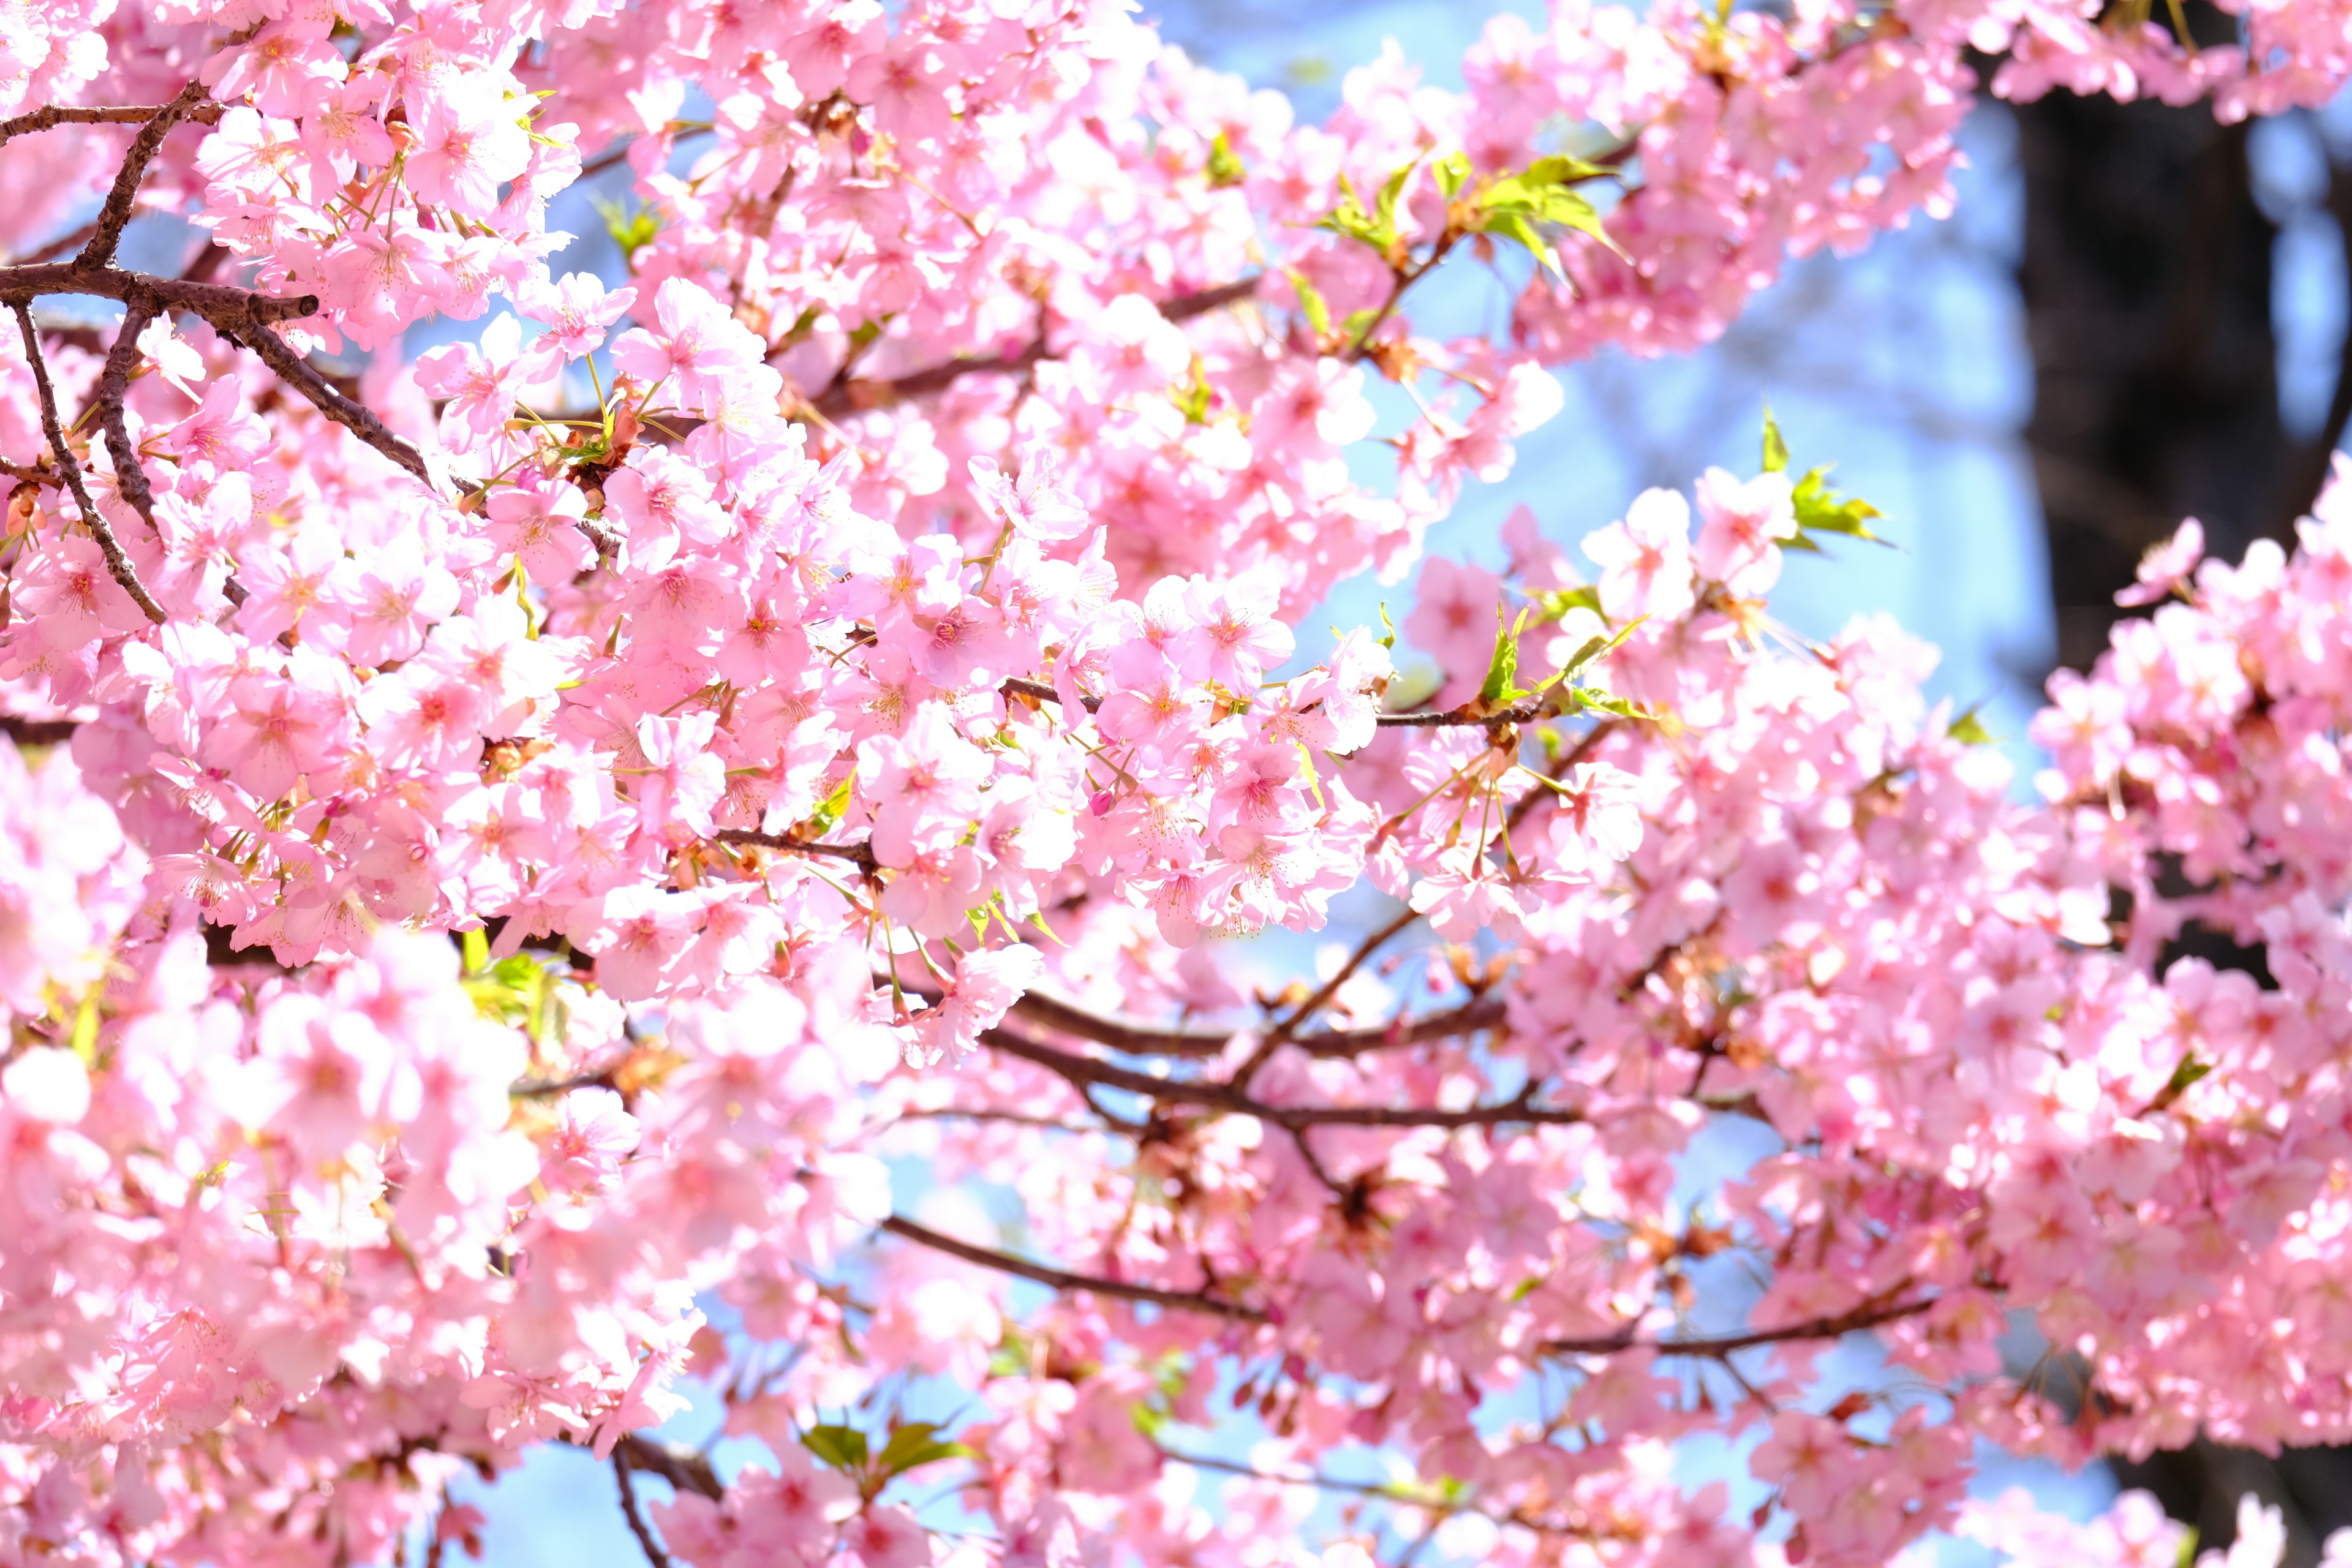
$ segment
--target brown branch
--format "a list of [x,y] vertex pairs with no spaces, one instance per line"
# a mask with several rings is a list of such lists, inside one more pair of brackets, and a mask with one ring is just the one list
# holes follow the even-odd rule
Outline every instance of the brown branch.
[[98,545],[110,573],[152,622],[163,625],[169,617],[144,587],[109,524],[91,500],[84,481],[81,467],[69,447],[60,420],[54,391],[27,300],[11,300],[34,374],[44,426],[57,466],[74,497],[87,528]]
[[116,178],[95,221],[95,231],[77,258],[77,266],[95,270],[110,265],[122,232],[131,217],[139,188],[169,132],[207,98],[206,89],[199,79],[189,81],[174,98],[153,113],[132,140]]
[[1291,1106],[1260,1100],[1228,1084],[1168,1079],[1045,1046],[999,1028],[984,1031],[981,1038],[992,1048],[1048,1068],[1076,1086],[1097,1085],[1135,1093],[1158,1101],[1201,1105],[1226,1112],[1251,1116],[1292,1131],[1318,1126],[1452,1128],[1523,1124],[1574,1125],[1590,1120],[1580,1109],[1535,1106],[1532,1086],[1510,1101],[1450,1110],[1433,1107],[1340,1105]]
[[1652,1349],[1663,1355],[1721,1359],[1738,1352],[1764,1345],[1808,1340],[1832,1339],[1924,1313],[1937,1304],[1936,1297],[1902,1301],[1877,1299],[1845,1313],[1767,1330],[1753,1330],[1717,1336],[1685,1339],[1642,1341],[1629,1328],[1617,1335],[1581,1339],[1543,1341],[1538,1349],[1549,1354],[1611,1354],[1635,1348]]
[[[1020,374],[1052,356],[1043,332],[1017,352],[990,355],[964,355],[900,376],[877,380],[848,379],[836,381],[809,400],[810,407],[828,419],[940,392],[966,375],[980,374]],[[1262,275],[1181,295],[1159,303],[1163,318],[1178,323],[1254,296]]]
[[257,333],[265,324],[312,315],[320,309],[317,296],[275,297],[236,286],[124,271],[111,267],[89,268],[76,261],[0,267],[0,299],[12,303],[43,295],[86,295],[114,300],[127,305],[142,302],[152,311],[186,310],[198,315],[225,333],[239,337]]
[[1340,967],[1322,986],[1303,1001],[1261,1040],[1255,1051],[1234,1076],[1233,1082],[1245,1089],[1266,1061],[1296,1035],[1299,1025],[1320,1011],[1376,950],[1420,919],[1420,913],[1408,906],[1387,924],[1365,937]]
[[153,314],[141,302],[129,303],[114,343],[107,357],[97,386],[95,405],[114,467],[118,490],[152,531],[155,530],[152,495],[140,456],[128,433],[125,405],[129,381],[139,354],[137,339]]
[[[1022,678],[1009,678],[999,686],[1000,692],[1009,695],[1021,695],[1041,701],[1060,702],[1060,693],[1055,686],[1046,682]],[[1089,712],[1098,710],[1102,700],[1099,697],[1081,694],[1081,702]]]
[[[1202,1058],[1218,1057],[1229,1045],[1235,1030],[1165,1028],[1094,1014],[1059,999],[1031,991],[1014,1005],[1014,1012],[1030,1022],[1130,1054]],[[1448,1010],[1360,1028],[1322,1030],[1294,1037],[1289,1044],[1315,1058],[1351,1058],[1371,1050],[1397,1048],[1492,1027],[1504,1018],[1502,1003],[1482,999]]]
[[[40,132],[62,124],[135,124],[152,121],[172,108],[171,104],[145,106],[77,107],[51,105],[0,122],[0,146],[20,135]],[[204,100],[194,105],[179,117],[207,124],[216,124],[226,106]]]
[[265,327],[248,333],[244,341],[281,380],[302,394],[330,420],[342,426],[425,484],[428,489],[436,488],[430,471],[420,452],[394,434],[373,411],[336,389],[324,375],[296,354],[274,331]]
[[612,1461],[616,1479],[620,1504],[627,1524],[652,1568],[672,1568],[671,1561],[641,1514],[631,1474],[631,1464],[621,1449],[615,1447]]
[[753,830],[728,828],[719,830],[712,836],[719,842],[779,850],[786,852],[833,857],[848,861],[869,872],[877,868],[877,863],[868,844],[833,844],[803,840],[784,835],[773,835]]
[[19,746],[37,745],[45,746],[68,743],[81,721],[70,720],[30,720],[9,715],[0,715],[0,731]]
[[1083,1291],[1100,1296],[1218,1316],[1237,1321],[1264,1323],[1268,1316],[1259,1309],[1195,1292],[1170,1290],[1075,1273],[1031,1262],[1016,1256],[968,1244],[894,1215],[882,1223],[881,1229],[972,1264],[1066,1291]]
[[680,1494],[690,1491],[715,1501],[723,1500],[726,1489],[707,1457],[693,1449],[669,1445],[634,1433],[624,1436],[614,1448],[614,1457],[633,1471],[657,1476]]

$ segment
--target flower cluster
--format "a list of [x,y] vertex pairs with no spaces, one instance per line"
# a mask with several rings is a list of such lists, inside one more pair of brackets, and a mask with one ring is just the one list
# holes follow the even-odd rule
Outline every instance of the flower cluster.
[[[656,1563],[1362,1563],[1420,1552],[1497,1563],[1885,1563],[1932,1529],[1969,1531],[2018,1558],[2168,1561],[2176,1542],[2136,1503],[2082,1531],[1962,1503],[1978,1440],[2073,1462],[2213,1436],[2262,1445],[2345,1437],[2352,1062],[2352,480],[2324,498],[2296,552],[2202,563],[2193,528],[2153,559],[2102,665],[2053,684],[2042,801],[1920,689],[1934,657],[1882,619],[1804,645],[1769,618],[1783,552],[1862,535],[1868,510],[1785,464],[1642,495],[1570,558],[1522,511],[1502,574],[1431,561],[1404,627],[1435,684],[1360,627],[1308,664],[1295,628],[1335,582],[1414,565],[1423,529],[1559,406],[1546,364],[1612,342],[1659,352],[1718,331],[1790,251],[1849,243],[1941,200],[1970,47],[2011,51],[1996,85],[2212,93],[2224,115],[2311,101],[2344,75],[2342,17],[2316,0],[2259,10],[2234,55],[2031,6],[1585,9],[1488,28],[1458,96],[1423,89],[1396,56],[1353,75],[1328,126],[1182,59],[1113,4],[344,4],[282,8],[158,0],[0,17],[2,140],[50,189],[0,215],[2,304],[0,605],[0,1563],[377,1561],[475,1528],[448,1486],[557,1440],[597,1452]],[[1417,335],[1408,293],[1450,258],[1494,262],[1518,300],[1509,343]],[[548,203],[596,168],[627,165],[641,208],[614,215],[627,279],[562,269]],[[734,1475],[648,1436],[692,1377],[774,1461]],[[1760,1508],[1675,1482],[1674,1443],[1749,1434]],[[174,277],[114,265],[125,227],[146,206],[185,211],[207,238]],[[1307,975],[1253,990],[1231,937],[1338,925]],[[70,292],[122,304],[110,343],[45,328],[31,302]],[[1391,484],[1366,480],[1376,375],[1403,389]],[[2193,927],[2263,950],[2260,976],[2178,956]],[[401,361],[401,335],[431,316],[483,321],[478,338]],[[936,1536],[915,1495],[940,1480],[988,1531]],[[951,1197],[973,1190],[1019,1206],[1018,1248]],[[941,1204],[898,1213],[888,1162],[923,1171]],[[1299,1528],[1318,1489],[1357,1499],[1328,1540]],[[952,1429],[904,1413],[940,1383],[965,1402]],[[104,192],[88,231],[49,240],[61,202]],[[1202,1449],[1234,1425],[1263,1439],[1247,1465]],[[1866,1336],[1892,1378],[1825,1353]],[[376,350],[355,377],[310,353]],[[2048,1353],[2005,1361],[2030,1317]]]

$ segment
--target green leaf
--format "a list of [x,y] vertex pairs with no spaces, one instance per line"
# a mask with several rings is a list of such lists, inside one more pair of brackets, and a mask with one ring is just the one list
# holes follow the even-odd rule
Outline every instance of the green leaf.
[[831,1468],[845,1471],[862,1470],[866,1467],[869,1456],[867,1440],[863,1433],[856,1428],[841,1424],[822,1424],[810,1428],[801,1436],[801,1443],[811,1454]]
[[1767,401],[1765,408],[1762,440],[1762,469],[1766,472],[1780,472],[1787,468],[1790,458],[1787,446]]
[[1196,352],[1192,356],[1191,383],[1184,390],[1180,403],[1188,424],[1203,425],[1209,423],[1209,415],[1213,400],[1213,391],[1206,379],[1204,360]]
[[2162,1102],[2168,1104],[2189,1088],[2212,1072],[2213,1064],[2191,1055],[2184,1058],[2177,1066],[2158,1097]]
[[1294,268],[1287,274],[1308,327],[1318,339],[1328,339],[1332,331],[1328,305],[1322,293]]
[[478,973],[488,966],[488,948],[487,933],[483,929],[477,928],[461,932],[461,947],[463,972],[467,974]]
[[839,822],[848,808],[854,775],[845,775],[834,790],[811,816],[810,821],[817,835],[822,835]]
[[1243,184],[1246,177],[1246,169],[1233,149],[1227,133],[1220,130],[1213,139],[1206,166],[1206,173],[1212,188],[1222,189]]
[[1588,668],[1615,650],[1647,619],[1647,616],[1635,618],[1612,635],[1596,635],[1581,645],[1562,668],[1560,679],[1572,682]]
[[1497,604],[1497,635],[1489,667],[1478,694],[1481,702],[1490,709],[1507,705],[1526,694],[1516,686],[1518,637],[1528,617],[1528,612],[1522,609],[1516,624],[1507,621],[1507,608]]
[[1392,238],[1395,234],[1395,219],[1397,208],[1406,184],[1421,162],[1417,159],[1395,170],[1384,183],[1377,201],[1377,220],[1383,231]]
[[1349,313],[1340,326],[1340,335],[1351,342],[1360,341],[1380,314],[1379,309],[1368,307]]
[[1434,162],[1432,166],[1433,174],[1443,195],[1451,202],[1472,179],[1474,172],[1473,165],[1465,153],[1455,151]]
[[1948,727],[1947,735],[1968,745],[1985,745],[1996,743],[1997,738],[1983,724],[1979,716],[1981,703],[1972,706],[1958,715]]
[[1586,161],[1565,155],[1550,155],[1538,158],[1529,164],[1522,178],[1529,184],[1564,184],[1610,176],[1610,170]]
[[1344,174],[1339,176],[1340,197],[1337,205],[1313,226],[1328,229],[1372,246],[1385,253],[1393,231],[1384,232],[1364,207],[1350,181]]
[[1384,634],[1379,640],[1383,647],[1393,650],[1397,637],[1397,632],[1383,601],[1380,603],[1379,609]]
[[1548,242],[1544,240],[1525,211],[1511,208],[1485,214],[1480,220],[1480,231],[1514,240],[1530,252],[1538,263],[1556,277],[1565,280],[1564,270]]
[[1581,608],[1599,614],[1600,605],[1597,586],[1582,585],[1571,589],[1538,591],[1533,596],[1537,605],[1536,625],[1549,625],[1564,620],[1570,612]]
[[594,204],[608,234],[624,254],[625,260],[633,263],[636,253],[654,241],[659,231],[660,222],[657,215],[650,208],[638,208],[631,199],[610,203],[596,197]]
[[938,1437],[940,1425],[919,1421],[894,1429],[880,1454],[872,1460],[872,1468],[879,1479],[887,1479],[929,1464],[950,1458],[976,1457],[973,1449],[965,1445]]
[[1867,520],[1884,515],[1877,509],[1860,498],[1843,497],[1829,489],[1826,480],[1828,466],[1812,468],[1795,486],[1791,496],[1801,531],[1832,533],[1883,544],[1888,542],[1867,527]]

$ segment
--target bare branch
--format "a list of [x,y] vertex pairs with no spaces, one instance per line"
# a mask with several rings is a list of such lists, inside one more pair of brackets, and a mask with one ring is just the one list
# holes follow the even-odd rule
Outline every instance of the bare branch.
[[[991,355],[964,355],[898,377],[875,380],[849,379],[838,381],[809,400],[811,408],[828,419],[942,391],[964,376],[978,374],[1020,374],[1053,356],[1042,333],[1017,352]],[[1262,274],[1172,298],[1159,304],[1163,318],[1178,323],[1252,297],[1260,284]]]
[[1034,1263],[1008,1254],[967,1244],[895,1215],[884,1221],[881,1229],[976,1265],[1032,1280],[1060,1290],[1077,1291],[1255,1323],[1268,1321],[1266,1314],[1258,1309],[1195,1292],[1168,1290],[1071,1272]]
[[0,715],[0,731],[19,746],[64,744],[69,742],[75,731],[79,728],[79,721],[69,720],[29,720],[8,715]]
[[615,1474],[620,1503],[627,1524],[652,1568],[672,1568],[671,1561],[641,1514],[627,1459],[617,1447],[613,1456],[613,1467]]
[[832,857],[853,863],[868,871],[874,870],[877,863],[869,846],[864,843],[833,844],[803,840],[784,835],[773,835],[749,829],[719,829],[713,837],[718,842],[779,850],[785,852]]
[[[0,122],[0,146],[20,135],[34,133],[64,124],[138,124],[153,121],[173,106],[167,104],[144,106],[74,107],[51,105]],[[179,117],[206,124],[216,124],[226,106],[211,100],[194,104]]]
[[96,408],[114,465],[118,489],[152,531],[154,525],[152,493],[137,450],[129,436],[125,408],[128,384],[139,354],[137,340],[152,314],[142,302],[128,304],[125,316],[103,367],[96,390]]
[[169,132],[206,100],[207,92],[201,80],[192,80],[169,102],[154,112],[132,141],[115,180],[96,219],[95,231],[77,258],[78,267],[93,269],[108,267],[112,260],[122,231],[130,220],[139,187]]
[[330,420],[340,425],[434,489],[434,479],[421,454],[390,429],[373,411],[340,392],[320,373],[299,357],[272,331],[264,326],[250,332],[243,340],[281,380],[299,392]]
[[61,476],[75,498],[84,522],[100,549],[110,573],[152,622],[163,625],[169,617],[145,589],[110,527],[89,497],[79,463],[68,445],[58,410],[54,390],[26,300],[11,300],[35,377],[44,427]]
[[624,1436],[614,1448],[614,1458],[633,1471],[653,1475],[666,1480],[677,1492],[693,1492],[714,1501],[723,1500],[726,1489],[707,1457],[693,1449],[669,1445],[634,1433]]
[[1417,1106],[1395,1107],[1356,1105],[1289,1106],[1263,1101],[1226,1084],[1171,1079],[1037,1044],[1002,1029],[986,1030],[981,1038],[992,1048],[1048,1068],[1074,1085],[1100,1085],[1165,1102],[1195,1104],[1255,1118],[1294,1131],[1321,1125],[1405,1128],[1577,1124],[1590,1120],[1584,1111],[1572,1108],[1533,1105],[1531,1089],[1507,1102],[1454,1110]]
[[[1165,1028],[1094,1014],[1051,996],[1032,991],[1013,1005],[1016,1013],[1032,1023],[1131,1054],[1203,1058],[1220,1056],[1231,1042],[1234,1030]],[[1397,1048],[1492,1027],[1504,1020],[1503,1004],[1481,998],[1453,1009],[1360,1028],[1323,1030],[1295,1036],[1288,1044],[1317,1058],[1351,1058],[1374,1050]]]
[[1888,1299],[1908,1285],[1847,1312],[1768,1330],[1752,1330],[1717,1336],[1643,1342],[1630,1328],[1617,1335],[1594,1338],[1548,1340],[1538,1346],[1543,1352],[1557,1355],[1616,1353],[1632,1348],[1651,1348],[1662,1355],[1721,1359],[1738,1352],[1764,1345],[1801,1341],[1832,1339],[1924,1313],[1935,1306],[1938,1298],[1916,1299],[1906,1301]]
[[240,338],[256,333],[264,324],[313,315],[320,306],[316,296],[274,297],[248,289],[187,279],[170,279],[106,268],[86,268],[78,261],[0,267],[0,300],[15,302],[43,295],[85,295],[115,300],[127,305],[142,301],[153,312],[185,310],[199,316],[225,333]]

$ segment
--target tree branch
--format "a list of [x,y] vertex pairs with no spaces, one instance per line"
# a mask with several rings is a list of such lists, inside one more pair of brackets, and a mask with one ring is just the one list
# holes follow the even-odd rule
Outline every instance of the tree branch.
[[110,265],[122,232],[131,218],[139,187],[169,132],[207,98],[206,90],[200,79],[188,82],[176,96],[147,120],[128,148],[122,164],[97,217],[93,234],[77,258],[76,266],[95,270]]
[[1843,1314],[1815,1319],[1775,1329],[1748,1331],[1711,1337],[1646,1342],[1637,1339],[1630,1328],[1617,1335],[1581,1339],[1543,1341],[1538,1348],[1549,1354],[1611,1354],[1635,1348],[1653,1349],[1662,1355],[1720,1359],[1743,1350],[1788,1342],[1835,1338],[1927,1312],[1937,1302],[1934,1297],[1906,1301],[1890,1300],[1882,1297]]
[[140,458],[129,436],[125,406],[129,381],[139,354],[137,338],[152,315],[143,303],[135,301],[126,306],[125,315],[97,385],[95,405],[115,469],[118,491],[153,531],[153,497]]
[[621,1437],[614,1449],[614,1457],[633,1471],[654,1475],[668,1482],[676,1492],[690,1491],[714,1501],[724,1500],[726,1489],[707,1458],[696,1450],[659,1442],[633,1432]]
[[57,745],[69,742],[80,721],[70,720],[29,720],[8,715],[0,715],[0,731],[19,746],[33,745]]
[[[1031,991],[1014,1005],[1013,1012],[1033,1023],[1131,1054],[1208,1058],[1222,1054],[1236,1031],[1163,1028],[1090,1013],[1061,999]],[[1360,1028],[1322,1030],[1294,1037],[1288,1043],[1313,1057],[1330,1058],[1355,1057],[1370,1050],[1396,1048],[1494,1026],[1504,1019],[1504,1007],[1500,1002],[1479,999],[1448,1010]]]
[[[810,407],[830,419],[942,391],[966,375],[979,374],[1020,374],[1052,356],[1043,333],[1012,354],[964,355],[901,376],[875,380],[850,379],[835,382],[809,400]],[[1171,298],[1157,307],[1165,319],[1178,323],[1254,296],[1263,274]]]
[[35,377],[45,432],[60,473],[75,498],[86,527],[97,543],[110,573],[152,623],[163,624],[169,617],[144,587],[109,524],[91,500],[84,481],[81,467],[69,447],[59,417],[54,390],[26,300],[11,300]]
[[883,1221],[881,1229],[972,1264],[1040,1283],[1059,1290],[1076,1291],[1226,1318],[1231,1321],[1261,1323],[1270,1321],[1262,1310],[1194,1292],[1170,1290],[1075,1273],[1034,1263],[1013,1255],[968,1244],[895,1215]]
[[877,868],[877,863],[868,844],[833,844],[803,840],[785,835],[773,835],[749,829],[719,829],[711,837],[719,842],[772,849],[785,852],[832,857],[850,862],[869,872]]
[[1094,1085],[1123,1090],[1164,1102],[1198,1104],[1234,1114],[1247,1115],[1293,1131],[1323,1125],[1402,1128],[1580,1124],[1590,1119],[1580,1109],[1534,1106],[1530,1089],[1508,1102],[1448,1110],[1440,1108],[1346,1105],[1290,1106],[1261,1101],[1232,1085],[1167,1079],[1038,1044],[1000,1028],[984,1031],[981,1038],[992,1048],[1045,1068],[1076,1086]]
[[114,300],[123,303],[144,302],[152,311],[184,310],[199,316],[223,332],[239,338],[257,333],[266,324],[315,314],[319,308],[317,296],[274,297],[236,286],[124,271],[111,267],[87,267],[79,260],[0,267],[0,299],[13,303],[42,295],[86,295]]
[[431,473],[421,454],[392,431],[373,411],[338,391],[322,374],[299,357],[267,326],[249,332],[244,341],[280,379],[299,391],[330,420],[340,425],[419,479],[430,489],[436,489]]
[[631,1474],[631,1465],[622,1449],[616,1447],[612,1460],[617,1484],[620,1504],[627,1524],[652,1568],[672,1568],[671,1561],[641,1514]]
[[[20,135],[38,132],[64,124],[133,124],[152,121],[170,109],[171,104],[142,106],[75,107],[51,105],[0,122],[0,146]],[[180,117],[208,125],[217,123],[226,106],[209,100],[195,103]]]

